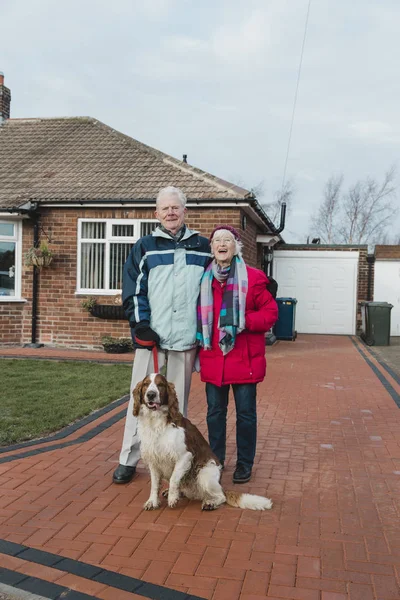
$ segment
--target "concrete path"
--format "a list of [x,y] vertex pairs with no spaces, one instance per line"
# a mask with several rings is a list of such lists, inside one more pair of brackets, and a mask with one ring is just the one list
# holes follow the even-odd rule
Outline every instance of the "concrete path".
[[383,361],[390,374],[390,369],[394,372],[397,377],[400,381],[400,336],[396,337],[391,337],[389,346],[374,346],[369,349],[370,351],[378,360]]
[[[400,384],[365,346],[348,337],[300,335],[295,342],[281,342],[267,348],[268,370],[265,382],[258,387],[258,446],[253,478],[249,484],[234,487],[231,480],[235,462],[235,417],[230,406],[227,468],[223,474],[223,486],[269,496],[274,500],[273,510],[262,513],[225,507],[210,513],[201,513],[199,503],[182,500],[177,508],[144,513],[142,506],[149,493],[149,476],[141,465],[137,478],[125,487],[112,484],[111,477],[118,460],[123,427],[124,406],[118,403],[108,412],[100,412],[97,420],[77,428],[64,438],[0,449],[0,583],[49,598],[121,600],[155,599],[186,600],[198,598],[217,600],[399,600],[400,592]],[[195,374],[189,403],[191,420],[205,433],[205,389]]]

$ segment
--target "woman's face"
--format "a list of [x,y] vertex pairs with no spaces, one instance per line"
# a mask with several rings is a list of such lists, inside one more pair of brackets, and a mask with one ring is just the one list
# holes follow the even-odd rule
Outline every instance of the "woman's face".
[[211,248],[214,255],[215,259],[219,266],[224,267],[229,266],[235,253],[236,247],[236,242],[234,237],[232,233],[226,230],[218,230],[214,235],[211,242]]

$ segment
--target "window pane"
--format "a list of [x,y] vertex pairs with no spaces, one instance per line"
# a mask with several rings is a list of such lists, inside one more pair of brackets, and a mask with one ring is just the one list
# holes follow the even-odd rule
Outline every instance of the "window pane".
[[89,239],[105,239],[106,223],[104,222],[82,222],[82,238]]
[[105,244],[95,243],[82,243],[81,266],[81,287],[84,289],[104,289],[104,262]]
[[15,227],[13,223],[8,223],[0,222],[0,236],[14,236],[14,227]]
[[151,234],[159,224],[158,220],[155,222],[143,222],[141,223],[140,232],[140,237]]
[[15,255],[16,243],[0,242],[0,296],[15,296]]
[[132,246],[132,244],[128,243],[112,243],[110,246],[110,263],[109,286],[110,290],[118,290],[122,289],[123,268]]
[[117,224],[112,226],[112,236],[115,237],[134,237],[134,225],[132,224]]

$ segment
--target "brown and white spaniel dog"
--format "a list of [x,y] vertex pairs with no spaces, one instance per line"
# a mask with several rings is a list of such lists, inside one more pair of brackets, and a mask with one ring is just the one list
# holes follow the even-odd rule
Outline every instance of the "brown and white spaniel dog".
[[150,470],[151,480],[151,490],[150,497],[144,505],[145,510],[157,509],[160,505],[160,491],[162,479],[169,481],[169,488],[166,492],[169,507],[175,507],[181,494],[188,498],[202,501],[202,510],[213,510],[223,503],[239,508],[257,510],[264,510],[272,508],[272,500],[260,496],[223,490],[220,483],[221,464],[198,429],[180,413],[174,385],[170,383],[160,374],[151,374],[137,384],[133,392],[134,400],[133,414],[138,417],[138,431],[141,442],[141,457]]

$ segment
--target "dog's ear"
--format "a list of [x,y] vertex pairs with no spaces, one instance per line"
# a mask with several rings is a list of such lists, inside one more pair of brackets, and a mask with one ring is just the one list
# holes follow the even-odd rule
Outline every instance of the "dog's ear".
[[177,420],[179,413],[179,405],[175,387],[173,383],[167,381],[168,404],[168,422],[174,422]]
[[136,386],[132,392],[134,401],[133,412],[133,414],[136,418],[139,414],[139,413],[142,401],[142,389],[143,381],[140,381]]

